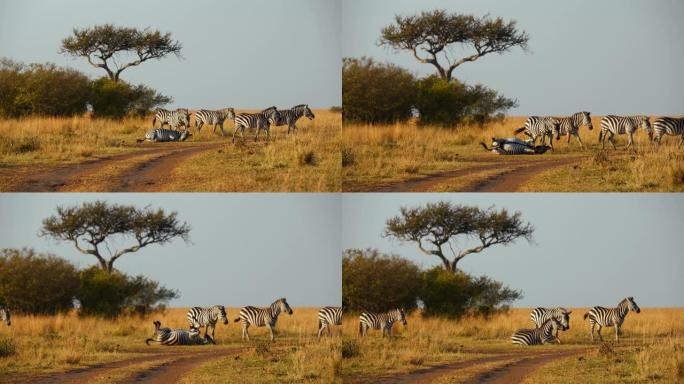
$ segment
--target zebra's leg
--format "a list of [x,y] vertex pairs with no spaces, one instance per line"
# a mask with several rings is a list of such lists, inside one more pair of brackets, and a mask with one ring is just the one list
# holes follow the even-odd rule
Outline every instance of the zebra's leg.
[[240,131],[240,125],[238,125],[236,124],[233,134],[232,138],[232,142],[234,142],[236,133],[237,133],[239,129]]
[[274,341],[274,330],[273,326],[272,326],[269,324],[267,324],[267,326],[270,332],[270,337],[271,341]]
[[616,324],[615,327],[615,338],[616,344],[619,340],[620,326]]
[[320,339],[322,333],[325,327],[324,323],[321,323],[319,326],[318,334],[317,335],[318,339]]
[[225,134],[223,122],[220,125],[220,129],[223,137],[224,135],[224,138],[226,134]]
[[629,149],[633,144],[633,133],[629,132],[628,133],[628,143],[626,147],[625,146],[625,150]]
[[684,142],[684,134],[682,134],[678,143],[677,148],[681,148],[681,147]]
[[[578,133],[576,134],[575,135],[575,136],[577,140],[580,145],[581,148],[584,149],[584,147],[580,137]],[[569,140],[568,141],[569,143]]]
[[257,127],[256,129],[255,142],[258,141],[259,133],[260,130],[258,126]]
[[614,143],[615,135],[611,132],[609,137],[608,140],[611,144],[614,150],[616,150],[615,141]]
[[603,341],[601,333],[602,326],[601,325],[597,323],[598,328],[597,329],[597,334],[599,338],[600,341]]
[[595,323],[592,321],[590,321],[590,326],[591,338],[592,344],[594,341],[594,333]]
[[246,322],[244,322],[243,325],[243,341],[245,338],[248,342],[249,341],[249,337],[248,330],[249,324]]

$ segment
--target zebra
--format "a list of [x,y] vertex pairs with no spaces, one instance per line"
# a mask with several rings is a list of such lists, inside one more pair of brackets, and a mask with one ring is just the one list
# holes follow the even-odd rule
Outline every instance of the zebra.
[[177,129],[182,124],[185,128],[189,128],[190,124],[190,115],[188,109],[184,108],[179,108],[174,111],[159,108],[155,112],[155,114],[153,119],[152,126],[154,129],[156,121],[160,121],[160,128],[162,128],[166,125],[173,129]]
[[278,113],[273,120],[270,121],[274,127],[285,125],[289,126],[288,127],[288,134],[292,131],[293,134],[297,129],[296,122],[303,116],[307,117],[309,120],[313,120],[316,117],[307,104],[302,104],[294,106],[290,109],[284,110],[277,110]]
[[224,325],[228,324],[228,322],[225,307],[220,305],[215,305],[211,307],[194,307],[189,310],[187,314],[187,318],[191,328],[200,329],[204,326],[205,328],[205,337],[208,333],[208,328],[212,327],[212,338],[214,337],[216,324],[221,319]]
[[324,307],[319,310],[318,315],[318,336],[319,340],[324,331],[327,330],[329,336],[332,336],[332,332],[330,328],[331,325],[342,325],[342,307]]
[[270,140],[270,125],[272,121],[278,120],[278,112],[276,107],[270,107],[258,113],[240,113],[235,116],[235,128],[233,134],[232,141],[234,142],[236,133],[240,130],[240,137],[244,139],[244,130],[247,128],[256,128],[256,132],[255,141],[258,141],[259,131],[263,129],[266,133],[266,141]]
[[660,145],[660,142],[663,135],[677,136],[681,136],[678,145],[678,149],[684,142],[684,118],[663,117],[655,120],[653,124],[654,135],[653,140],[656,145]]
[[531,319],[537,328],[541,327],[543,323],[552,318],[556,319],[560,325],[557,330],[556,328],[555,337],[558,338],[558,329],[565,331],[571,329],[569,324],[571,311],[561,307],[553,308],[549,308],[537,307],[532,311],[531,315]]
[[543,144],[538,146],[534,145],[532,139],[524,141],[516,137],[512,137],[504,139],[492,137],[492,149],[488,148],[484,142],[480,142],[484,149],[500,155],[532,154],[542,154],[552,148]]
[[154,321],[155,329],[153,337],[146,340],[146,344],[150,346],[150,342],[157,342],[163,345],[203,345],[211,343],[216,344],[210,336],[206,335],[201,339],[199,329],[193,328],[189,330],[181,329],[171,329],[167,327],[161,327],[160,321]]
[[559,136],[568,136],[568,143],[569,145],[571,136],[575,136],[581,147],[584,148],[583,144],[579,135],[579,128],[582,126],[586,126],[589,130],[593,130],[593,126],[591,120],[590,112],[582,111],[584,112],[578,112],[568,117],[555,117],[559,124],[558,130],[559,132]]
[[601,130],[598,139],[602,144],[602,148],[605,148],[605,139],[607,138],[615,150],[614,136],[618,134],[628,134],[628,143],[625,149],[629,149],[633,144],[633,136],[639,127],[643,128],[647,133],[649,137],[649,140],[652,139],[653,131],[648,116],[623,116],[609,115],[602,118],[601,123]]
[[258,327],[266,326],[270,332],[270,337],[271,341],[274,341],[274,329],[279,316],[282,311],[292,316],[293,312],[285,298],[280,298],[275,301],[267,308],[259,308],[251,306],[243,307],[239,313],[239,317],[234,320],[235,322],[242,321],[242,340],[249,340],[248,329],[250,325],[254,325]]
[[523,132],[532,139],[532,143],[536,144],[537,137],[541,137],[541,145],[545,146],[545,137],[548,136],[551,149],[553,149],[553,137],[555,136],[556,140],[560,140],[559,126],[559,122],[556,118],[548,116],[531,116],[526,121],[524,126],[515,130],[514,133],[517,134]]
[[213,129],[212,133],[215,133],[217,127],[220,127],[223,136],[225,136],[225,132],[223,127],[225,119],[234,119],[235,117],[234,108],[224,108],[217,110],[207,110],[203,109],[195,112],[195,126],[199,132],[204,124],[213,125]]
[[597,333],[601,341],[603,340],[600,332],[603,327],[615,326],[615,339],[617,343],[621,325],[630,310],[640,314],[640,309],[632,297],[627,297],[620,302],[616,308],[607,308],[598,306],[594,307],[588,312],[584,314],[584,319],[589,318],[589,322],[591,327],[591,340],[594,341],[594,330],[595,326],[598,326]]
[[0,321],[5,322],[7,326],[11,326],[11,319],[10,310],[6,306],[0,305]]
[[137,142],[147,141],[156,142],[183,141],[185,141],[189,137],[193,135],[187,130],[178,131],[169,129],[159,128],[151,129],[151,130],[147,132],[144,139],[137,139]]
[[547,343],[556,342],[560,344],[560,340],[554,336],[561,324],[557,319],[552,317],[544,322],[540,327],[533,329],[520,329],[514,332],[511,338],[512,344],[527,345],[542,345]]
[[370,329],[380,329],[382,332],[382,337],[385,337],[386,331],[391,339],[392,334],[392,327],[395,322],[401,322],[405,327],[407,324],[405,314],[403,309],[394,309],[384,313],[363,312],[359,318],[359,332],[360,336],[365,336],[369,328]]

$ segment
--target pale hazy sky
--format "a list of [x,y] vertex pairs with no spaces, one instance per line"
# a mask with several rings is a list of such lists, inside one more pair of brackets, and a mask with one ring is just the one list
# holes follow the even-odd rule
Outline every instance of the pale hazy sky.
[[518,27],[529,32],[531,39],[529,43],[530,54],[518,48],[502,55],[491,54],[473,63],[466,63],[455,70],[454,76],[469,83],[481,83],[519,100],[519,108],[511,110],[510,114],[569,114],[585,109],[595,114],[682,114],[684,102],[684,77],[680,74],[684,61],[684,44],[680,41],[684,33],[684,3],[680,0],[584,0],[562,1],[533,0],[343,0],[343,57],[368,56],[400,65],[420,75],[433,74],[435,69],[431,65],[418,63],[408,51],[399,52],[377,45],[381,28],[392,23],[396,14],[409,15],[425,10],[440,9],[479,16],[489,13],[494,17],[518,20]]
[[398,214],[400,206],[421,206],[430,201],[447,200],[456,203],[522,211],[522,218],[535,226],[535,245],[520,240],[513,245],[492,247],[482,253],[468,256],[459,263],[460,268],[475,275],[485,274],[523,291],[524,298],[513,304],[522,307],[563,305],[568,306],[614,306],[625,296],[634,296],[638,304],[645,307],[684,306],[684,280],[681,275],[684,268],[681,243],[684,224],[684,194],[527,194],[523,193],[501,194],[414,194],[345,194],[342,201],[343,223],[342,244],[344,248],[377,248],[386,253],[395,253],[412,260],[427,268],[439,264],[438,258],[422,255],[413,243],[402,244],[397,241],[381,237],[387,219]]
[[341,104],[340,0],[197,0],[193,1],[159,0],[124,0],[115,2],[95,0],[1,0],[0,5],[0,55],[22,62],[53,62],[78,69],[97,77],[105,75],[104,71],[90,67],[84,58],[75,59],[57,53],[62,39],[69,35],[74,27],[82,28],[106,23],[171,32],[173,37],[182,43],[184,60],[171,56],[159,61],[152,60],[122,72],[122,79],[135,84],[142,83],[176,99],[171,107],[216,108],[230,106],[238,108],[259,108],[272,105],[287,107],[302,103],[324,108]]
[[161,193],[139,194],[18,194],[2,193],[0,199],[0,248],[32,247],[39,251],[50,252],[72,261],[81,268],[95,264],[95,257],[78,253],[72,245],[37,236],[43,219],[53,214],[58,205],[68,206],[98,199],[143,207],[149,204],[178,212],[178,218],[189,223],[192,228],[190,235],[192,243],[185,244],[181,239],[164,246],[151,245],[134,254],[123,255],[115,264],[116,268],[131,274],[142,274],[160,282],[167,287],[180,290],[181,298],[172,302],[173,306],[213,305],[240,306],[248,305],[267,306],[276,298],[285,296],[292,306],[340,305],[341,301],[340,194],[260,194],[204,194],[200,193],[170,194]]

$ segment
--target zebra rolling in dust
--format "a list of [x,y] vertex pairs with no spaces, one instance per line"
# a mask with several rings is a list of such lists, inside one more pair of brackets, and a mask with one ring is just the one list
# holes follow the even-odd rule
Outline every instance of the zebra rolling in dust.
[[492,137],[492,149],[488,148],[484,142],[480,142],[480,144],[486,151],[490,151],[496,154],[503,155],[534,154],[542,154],[553,148],[546,145],[534,145],[532,141],[524,141],[516,137],[505,138],[500,138]]
[[161,327],[160,321],[154,321],[155,329],[153,337],[146,340],[146,344],[150,346],[150,342],[157,342],[163,345],[197,345],[216,344],[210,336],[205,335],[204,338],[200,337],[200,333],[199,329],[193,328],[189,330],[181,329],[171,329],[167,327]]

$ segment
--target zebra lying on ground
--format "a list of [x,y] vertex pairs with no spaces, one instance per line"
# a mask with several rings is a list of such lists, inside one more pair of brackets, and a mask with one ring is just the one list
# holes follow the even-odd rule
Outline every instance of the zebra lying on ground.
[[11,317],[10,312],[8,308],[2,305],[0,305],[0,321],[5,322],[7,326],[11,326]]
[[621,116],[609,115],[602,118],[601,123],[601,130],[598,139],[602,144],[602,148],[605,148],[605,139],[607,138],[615,150],[614,136],[617,135],[628,134],[628,143],[625,149],[632,147],[633,143],[633,136],[636,131],[640,127],[646,131],[649,137],[649,140],[652,139],[653,131],[651,126],[649,117],[645,116]]
[[319,310],[318,315],[318,336],[319,340],[324,331],[327,330],[327,332],[330,337],[332,336],[331,325],[342,325],[342,307],[324,307]]
[[524,141],[516,137],[505,138],[498,138],[492,137],[492,149],[488,148],[484,142],[480,142],[484,149],[495,153],[501,155],[533,154],[543,154],[552,147],[541,145],[537,146],[533,144],[532,140]]
[[663,135],[680,136],[680,139],[678,143],[679,148],[684,142],[684,118],[679,118],[663,117],[655,120],[653,124],[654,135],[653,140],[656,145],[660,145],[660,142]]
[[579,128],[582,126],[586,126],[589,130],[593,130],[593,126],[591,120],[590,112],[577,112],[571,116],[565,117],[555,117],[559,124],[558,128],[559,136],[563,136],[567,135],[569,145],[571,136],[575,136],[581,147],[584,148],[583,144],[579,135]]
[[527,345],[540,345],[552,342],[560,343],[560,340],[554,336],[560,326],[558,319],[552,318],[545,321],[539,328],[531,329],[521,329],[516,331],[511,337],[511,339],[513,344]]
[[514,133],[517,134],[523,132],[532,139],[532,144],[536,144],[537,137],[541,137],[541,146],[545,146],[545,137],[548,136],[551,149],[553,149],[553,137],[555,136],[556,140],[560,140],[560,133],[559,122],[556,118],[548,116],[531,116],[526,121],[524,126],[515,130]]
[[153,337],[146,340],[146,344],[150,346],[150,342],[157,342],[163,345],[203,345],[211,343],[216,344],[210,336],[206,335],[202,339],[200,336],[200,330],[193,328],[189,330],[181,329],[175,329],[173,330],[167,327],[161,327],[161,323],[158,321],[154,321],[155,329]]
[[242,308],[239,313],[239,317],[234,320],[235,322],[242,321],[242,339],[250,340],[249,339],[248,329],[250,325],[254,325],[258,327],[262,327],[266,326],[270,332],[270,338],[272,342],[274,339],[274,332],[278,317],[281,312],[285,312],[292,316],[293,312],[286,300],[286,298],[280,298],[275,301],[267,308],[260,308],[249,306]]
[[226,119],[235,119],[234,108],[225,108],[217,110],[207,110],[203,109],[195,112],[195,126],[199,132],[204,124],[213,125],[212,133],[215,133],[217,127],[220,127],[222,135],[225,136],[225,131],[223,126]]
[[144,139],[137,139],[137,142],[147,141],[156,142],[183,141],[185,141],[189,137],[193,135],[186,130],[179,131],[168,129],[161,128],[151,129],[151,130],[147,132]]
[[570,319],[569,315],[573,312],[561,307],[551,308],[536,307],[531,314],[531,319],[537,328],[540,328],[543,324],[543,323],[552,318],[556,319],[560,324],[556,331],[554,336],[558,339],[558,329],[565,331],[570,329],[569,323]]
[[392,329],[394,322],[401,322],[405,326],[407,323],[403,309],[394,309],[384,313],[363,312],[359,318],[360,323],[359,326],[359,334],[364,337],[369,329],[380,329],[382,332],[382,336],[384,338],[386,331],[391,339],[392,333]]
[[600,332],[603,327],[615,326],[615,339],[617,343],[621,325],[630,310],[640,314],[640,309],[632,297],[627,297],[620,302],[616,308],[607,308],[598,306],[594,307],[588,312],[584,314],[584,319],[590,318],[589,319],[591,330],[591,340],[594,341],[594,330],[595,326],[598,326],[597,333],[601,341],[603,340]]
[[164,125],[168,125],[172,129],[178,129],[181,125],[186,128],[190,128],[190,115],[188,109],[184,108],[179,108],[174,111],[163,109],[157,109],[153,119],[152,126],[154,129],[156,121],[160,121],[160,128],[164,128]]
[[274,127],[285,125],[289,126],[288,127],[288,135],[292,130],[292,134],[297,130],[296,123],[302,116],[304,116],[311,120],[315,118],[315,116],[307,104],[300,104],[289,109],[283,110],[278,110],[277,116],[275,114],[270,122]]
[[189,310],[187,314],[187,318],[191,328],[201,330],[201,327],[205,327],[205,337],[208,333],[208,328],[212,327],[212,338],[214,337],[216,324],[221,319],[224,325],[229,324],[224,306],[218,305],[210,307],[194,307]]
[[271,121],[278,120],[278,112],[275,106],[274,107],[270,107],[258,113],[240,113],[235,116],[235,127],[232,139],[233,143],[235,139],[235,135],[239,129],[241,139],[244,139],[244,132],[246,128],[255,128],[256,132],[255,141],[258,141],[259,131],[263,129],[266,133],[266,141],[269,141],[270,137],[270,127]]

